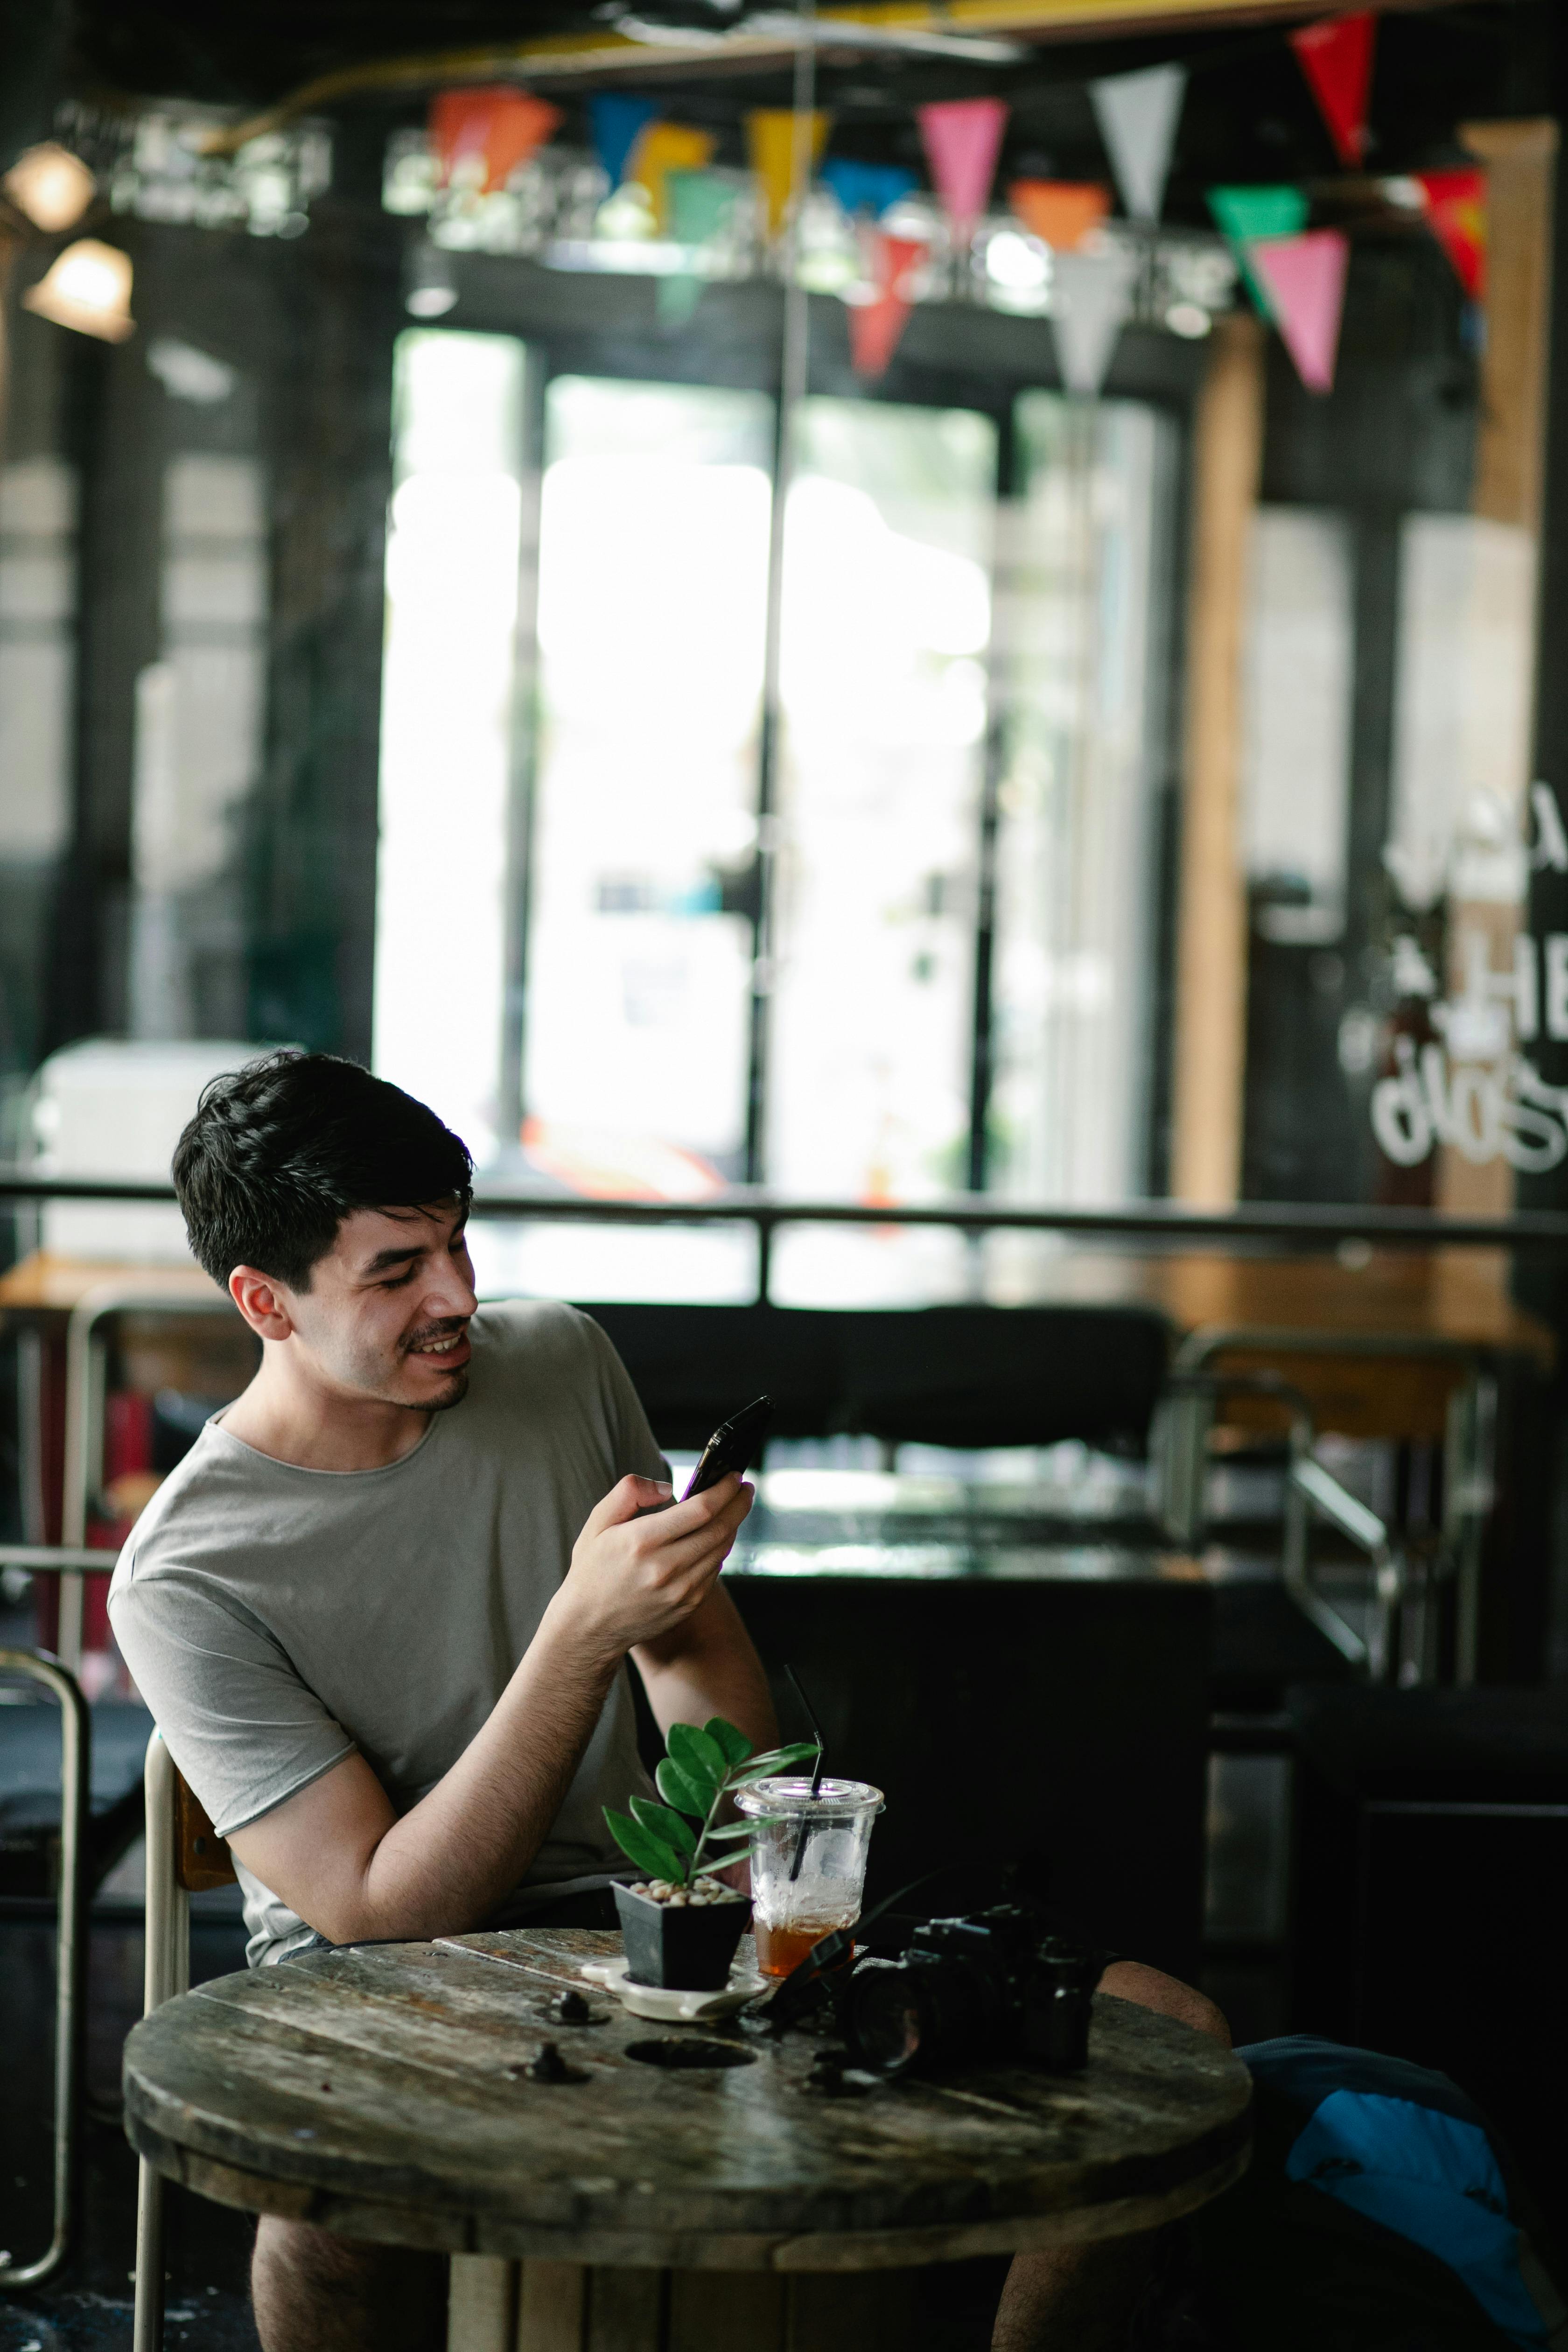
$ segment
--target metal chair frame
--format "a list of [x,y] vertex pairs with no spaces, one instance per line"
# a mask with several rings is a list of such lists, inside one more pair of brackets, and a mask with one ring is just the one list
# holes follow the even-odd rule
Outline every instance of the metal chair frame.
[[76,1676],[55,1659],[39,1653],[5,1648],[0,1649],[0,1674],[20,1675],[51,1691],[61,1709],[62,1746],[61,1814],[56,1948],[57,1969],[52,2235],[45,2253],[27,2263],[0,2261],[0,2289],[40,2285],[55,2274],[67,2259],[77,2222],[79,2197],[79,2132],[85,1989],[88,1833],[90,1799],[90,1714]]
[[[144,2015],[190,1989],[190,1897],[194,1885],[184,1865],[178,1815],[182,1792],[194,1803],[161,1734],[155,1728],[148,1743],[144,1767],[146,1835]],[[145,2158],[139,2159],[133,2332],[133,2352],[163,2352],[166,2181]],[[224,1842],[213,1840],[225,1860],[206,1866],[195,1885],[228,1883],[235,1875]]]
[[[1155,1446],[1161,1522],[1173,1539],[1191,1547],[1200,1539],[1205,1527],[1210,1435],[1226,1395],[1264,1396],[1279,1404],[1289,1418],[1289,1455],[1286,1478],[1281,1579],[1286,1592],[1300,1612],[1370,1682],[1384,1681],[1394,1657],[1397,1613],[1409,1587],[1409,1566],[1382,1518],[1353,1495],[1315,1457],[1316,1428],[1307,1399],[1280,1376],[1270,1372],[1225,1374],[1178,1370],[1170,1381],[1162,1405]],[[1333,1526],[1366,1556],[1370,1569],[1372,1622],[1363,1636],[1320,1591],[1313,1578],[1310,1526],[1315,1516]]]
[[[1178,1540],[1195,1541],[1203,1525],[1202,1493],[1215,1401],[1225,1393],[1273,1393],[1292,1413],[1282,1577],[1292,1600],[1348,1659],[1376,1681],[1392,1666],[1395,1615],[1411,1582],[1409,1567],[1384,1523],[1312,1458],[1317,1433],[1306,1400],[1274,1373],[1228,1374],[1209,1369],[1227,1350],[1310,1356],[1339,1354],[1387,1362],[1424,1358],[1457,1363],[1465,1376],[1448,1403],[1444,1449],[1447,1466],[1443,1516],[1432,1580],[1456,1584],[1455,1683],[1468,1686],[1477,1679],[1482,1551],[1486,1524],[1494,1503],[1498,1386],[1495,1371],[1479,1351],[1438,1339],[1268,1329],[1239,1327],[1195,1332],[1179,1348],[1173,1369],[1161,1466],[1167,1525]],[[1369,1643],[1315,1589],[1310,1570],[1308,1524],[1314,1515],[1326,1518],[1367,1554],[1372,1569],[1375,1623]]]

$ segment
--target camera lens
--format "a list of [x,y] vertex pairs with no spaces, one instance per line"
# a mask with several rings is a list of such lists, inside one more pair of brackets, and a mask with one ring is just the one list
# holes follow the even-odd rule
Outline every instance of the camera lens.
[[863,1962],[845,1989],[845,2024],[857,2065],[889,2078],[904,2072],[916,2059],[928,2029],[923,1989],[912,1970],[875,1960]]

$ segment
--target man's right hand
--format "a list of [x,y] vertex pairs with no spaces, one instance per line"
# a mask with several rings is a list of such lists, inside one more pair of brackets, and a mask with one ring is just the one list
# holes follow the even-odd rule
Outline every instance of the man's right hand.
[[546,1612],[595,1652],[617,1662],[631,1649],[671,1631],[700,1607],[711,1590],[752,1500],[752,1489],[733,1473],[697,1496],[671,1504],[671,1489],[662,1483],[629,1475],[592,1512],[574,1548],[569,1573]]

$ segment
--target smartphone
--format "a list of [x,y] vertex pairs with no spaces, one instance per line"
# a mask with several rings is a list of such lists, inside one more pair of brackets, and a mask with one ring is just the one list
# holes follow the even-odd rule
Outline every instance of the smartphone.
[[709,1440],[681,1499],[687,1499],[710,1488],[730,1473],[743,1473],[761,1453],[763,1441],[773,1412],[773,1400],[764,1393],[720,1425]]

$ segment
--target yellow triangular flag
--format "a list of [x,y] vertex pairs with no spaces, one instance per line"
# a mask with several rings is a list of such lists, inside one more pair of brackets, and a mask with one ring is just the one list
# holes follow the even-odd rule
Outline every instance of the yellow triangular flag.
[[[752,169],[762,184],[766,205],[769,236],[777,236],[789,209],[795,174],[795,114],[790,110],[760,110],[747,113],[746,127]],[[831,117],[823,110],[810,116],[809,169],[815,171],[826,142]]]
[[672,171],[700,171],[709,164],[716,142],[713,134],[664,121],[648,123],[636,142],[626,176],[647,188],[659,232],[665,235],[668,226],[668,196],[665,177]]

